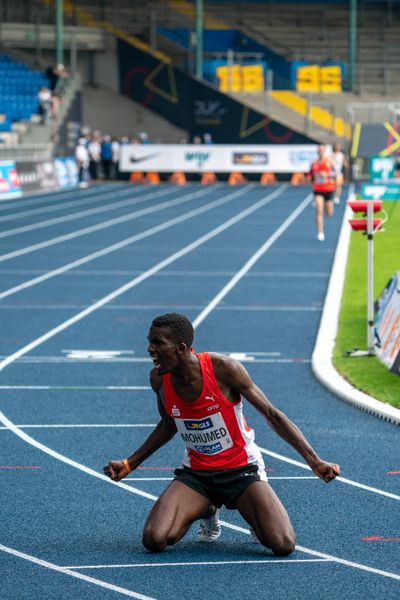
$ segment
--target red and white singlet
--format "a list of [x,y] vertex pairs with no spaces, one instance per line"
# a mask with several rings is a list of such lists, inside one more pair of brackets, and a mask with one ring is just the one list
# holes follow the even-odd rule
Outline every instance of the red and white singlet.
[[186,447],[182,464],[195,470],[221,470],[237,468],[251,464],[258,464],[260,474],[265,472],[264,463],[259,449],[254,440],[254,432],[246,423],[243,413],[242,399],[235,403],[229,402],[219,389],[215,376],[211,358],[207,352],[196,354],[202,371],[203,389],[197,400],[193,403],[186,402],[177,395],[172,386],[170,374],[163,375],[163,383],[166,412],[174,419],[179,434]]
[[321,160],[315,160],[312,164],[310,169],[310,173],[312,180],[312,187],[314,192],[330,192],[335,190],[336,186],[334,178],[333,166],[330,163],[328,159],[323,159]]

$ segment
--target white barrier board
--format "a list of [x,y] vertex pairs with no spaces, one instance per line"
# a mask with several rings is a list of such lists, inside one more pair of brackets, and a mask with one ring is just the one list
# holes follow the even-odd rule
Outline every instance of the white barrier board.
[[119,169],[124,172],[170,172],[181,171],[186,173],[193,172],[226,172],[259,173],[268,172],[281,173],[308,172],[312,162],[317,156],[317,145],[199,145],[173,144],[169,145],[153,144],[125,144],[120,147]]

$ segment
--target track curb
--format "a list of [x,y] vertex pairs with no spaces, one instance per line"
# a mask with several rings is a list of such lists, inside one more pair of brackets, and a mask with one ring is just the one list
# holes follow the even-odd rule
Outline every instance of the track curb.
[[332,364],[332,357],[337,333],[341,299],[343,290],[351,230],[348,221],[352,214],[350,207],[346,206],[344,213],[325,300],[318,332],[311,360],[311,368],[318,381],[331,392],[342,400],[373,415],[400,426],[400,410],[376,399],[355,388],[342,377]]

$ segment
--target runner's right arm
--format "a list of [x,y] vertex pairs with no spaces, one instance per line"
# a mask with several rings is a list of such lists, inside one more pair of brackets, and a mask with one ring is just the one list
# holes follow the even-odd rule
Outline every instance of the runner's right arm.
[[110,461],[103,469],[104,473],[114,481],[119,481],[125,477],[132,471],[136,469],[139,465],[156,451],[172,439],[177,432],[174,420],[166,413],[162,397],[162,386],[158,384],[157,378],[153,377],[153,371],[150,377],[151,385],[157,396],[157,404],[161,419],[155,428],[142,445],[130,455],[127,459],[115,461]]

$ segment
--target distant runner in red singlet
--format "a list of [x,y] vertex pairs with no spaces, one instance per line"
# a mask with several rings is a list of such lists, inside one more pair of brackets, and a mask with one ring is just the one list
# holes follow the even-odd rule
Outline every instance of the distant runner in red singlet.
[[311,179],[314,196],[316,215],[316,220],[317,238],[320,242],[325,240],[323,215],[325,211],[327,217],[333,216],[333,199],[336,187],[336,180],[335,167],[332,160],[327,154],[326,146],[320,145],[318,148],[318,158],[312,164],[308,175]]
[[197,354],[192,351],[193,326],[184,315],[172,313],[154,318],[148,334],[148,351],[155,365],[150,374],[150,382],[156,394],[161,420],[143,444],[126,459],[109,462],[104,468],[105,474],[115,481],[123,479],[157,450],[178,434],[186,446],[182,466],[175,470],[175,478],[158,499],[148,517],[143,532],[143,544],[150,551],[159,552],[180,540],[195,521],[201,519],[197,537],[202,541],[213,541],[220,536],[219,509],[223,505],[229,509],[237,509],[250,526],[258,541],[280,556],[289,555],[295,549],[295,535],[287,513],[276,494],[268,483],[260,450],[254,440],[254,432],[247,424],[243,414],[243,398],[247,399],[265,418],[273,430],[296,449],[319,478],[327,482],[332,481],[340,472],[340,466],[322,461],[300,431],[281,411],[275,408],[253,381],[241,363],[225,355],[204,352]]

